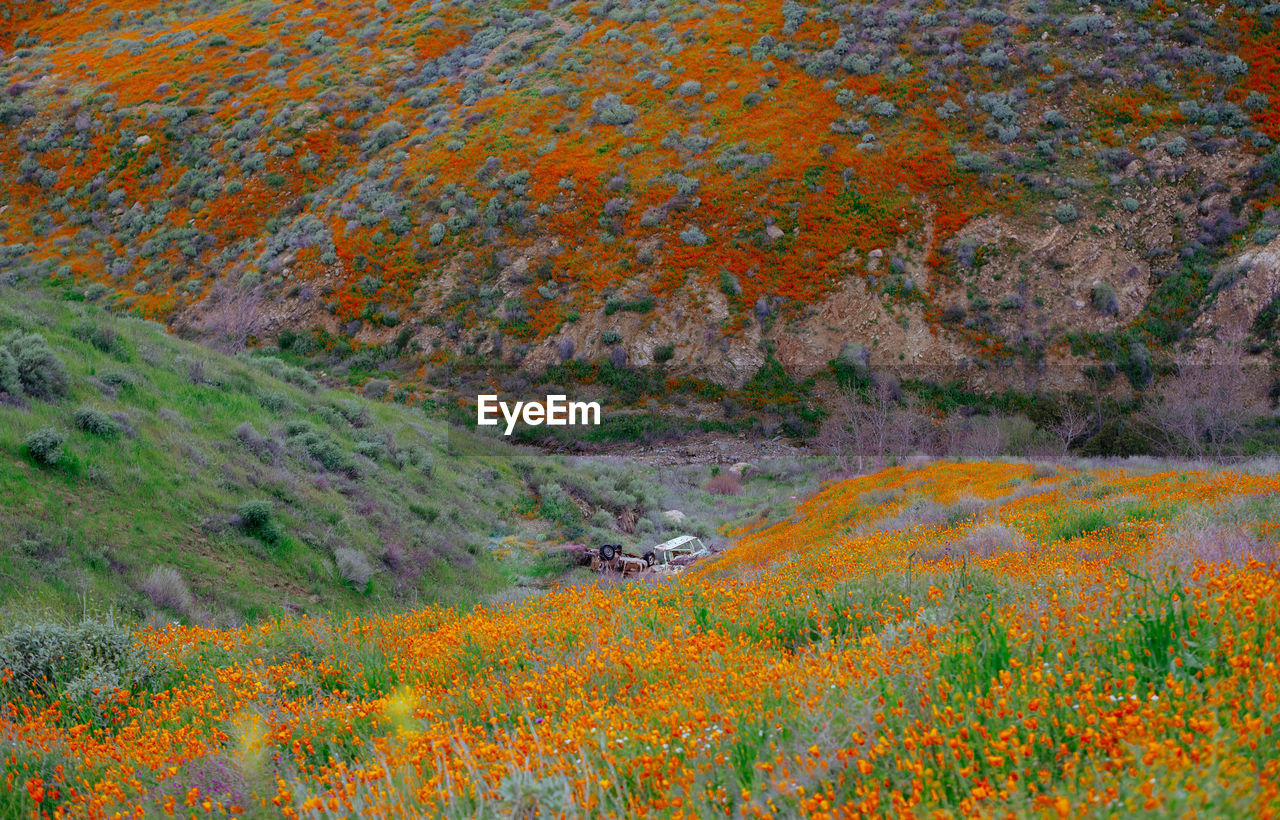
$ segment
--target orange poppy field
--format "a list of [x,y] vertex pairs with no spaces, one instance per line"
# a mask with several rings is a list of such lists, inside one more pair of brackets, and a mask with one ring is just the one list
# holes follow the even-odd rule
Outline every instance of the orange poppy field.
[[730,534],[733,546],[670,582],[564,585],[518,603],[460,611],[429,609],[395,616],[277,620],[229,631],[177,625],[135,633],[137,653],[158,671],[143,688],[104,688],[74,700],[37,684],[11,694],[0,723],[5,775],[0,810],[4,817],[333,817],[1025,817],[1272,817],[1280,810],[1280,669],[1277,665],[1277,476],[1236,471],[1080,469],[1013,463],[938,462],[832,483],[784,520],[758,521]]
[[[236,334],[227,304],[286,303],[303,325],[367,342],[415,319],[502,336],[508,353],[556,337],[601,310],[647,324],[666,311],[724,303],[709,331],[737,339],[760,317],[821,302],[856,280],[985,360],[1009,360],[1025,335],[994,320],[954,321],[960,293],[974,301],[972,222],[998,216],[1053,228],[1080,219],[1093,232],[1119,230],[1128,200],[1154,211],[1153,184],[1129,185],[1141,165],[1152,178],[1187,176],[1172,160],[1236,151],[1249,184],[1234,189],[1238,214],[1206,202],[1185,257],[1275,222],[1280,56],[1272,6],[1234,1],[1211,9],[1185,0],[1107,4],[1107,11],[1057,4],[848,4],[818,9],[791,3],[702,4],[472,3],[250,3],[133,0],[104,4],[26,3],[2,9],[0,130],[7,252],[44,277],[95,282],[144,316]],[[1184,328],[1202,309],[1210,277],[1160,286],[1141,317]],[[1172,245],[1143,252],[1153,269],[1178,267]],[[1181,193],[1188,197],[1226,172],[1215,168]],[[1008,294],[996,278],[982,296],[993,304]],[[1019,287],[1035,289],[1031,257]],[[267,342],[269,328],[259,322],[248,333]],[[1141,325],[1167,345],[1167,331]]]

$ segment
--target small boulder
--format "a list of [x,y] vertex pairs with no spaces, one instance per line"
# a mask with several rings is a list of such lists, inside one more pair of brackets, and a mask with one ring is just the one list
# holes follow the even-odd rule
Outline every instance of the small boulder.
[[755,471],[754,465],[746,462],[738,462],[731,466],[727,471],[741,479],[747,478],[750,473]]
[[784,236],[784,232],[775,225],[770,224],[765,229],[766,236],[771,240],[775,241],[782,238]]

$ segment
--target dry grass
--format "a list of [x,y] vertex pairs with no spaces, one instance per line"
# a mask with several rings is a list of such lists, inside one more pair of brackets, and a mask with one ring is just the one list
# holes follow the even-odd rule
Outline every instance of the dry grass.
[[1219,565],[1230,564],[1242,565],[1254,561],[1272,563],[1280,559],[1275,543],[1269,542],[1246,530],[1226,525],[1215,525],[1202,528],[1189,528],[1173,537],[1153,557],[1157,564],[1174,565],[1186,571],[1199,564]]
[[940,502],[927,498],[918,498],[912,501],[896,514],[883,519],[873,525],[873,529],[886,530],[903,530],[918,527],[929,527],[945,525],[953,525],[977,516],[987,507],[988,501],[971,497],[962,497],[949,504]]
[[171,566],[155,566],[141,585],[144,592],[156,606],[169,609],[184,615],[190,615],[193,609],[194,600],[181,574]]

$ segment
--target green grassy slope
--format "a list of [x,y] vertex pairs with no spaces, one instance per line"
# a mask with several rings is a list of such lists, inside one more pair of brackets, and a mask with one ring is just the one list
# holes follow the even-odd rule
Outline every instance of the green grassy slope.
[[[0,390],[0,617],[112,607],[132,620],[156,616],[231,624],[288,609],[308,611],[398,609],[427,601],[462,606],[508,593],[513,585],[543,584],[570,569],[553,546],[568,540],[591,543],[616,540],[635,547],[682,531],[709,537],[734,520],[782,513],[815,486],[818,464],[768,464],[732,496],[715,495],[704,488],[715,467],[652,468],[617,459],[552,456],[507,445],[409,407],[324,388],[304,369],[261,356],[227,357],[168,335],[158,324],[109,312],[68,287],[0,284],[0,350],[18,350],[35,333],[65,370],[65,387],[41,398],[31,389]],[[59,458],[45,464],[27,440],[44,429],[63,438]],[[678,506],[690,517],[677,527],[661,513]]]
[[[505,572],[481,547],[529,490],[519,473],[523,461],[496,445],[470,446],[465,459],[458,457],[457,431],[401,405],[381,404],[316,387],[310,374],[271,361],[227,358],[168,336],[154,323],[118,317],[94,307],[7,288],[0,309],[0,338],[16,330],[39,333],[65,365],[69,378],[66,394],[53,400],[4,396],[0,406],[0,572],[6,606],[66,606],[80,600],[141,610],[166,594],[142,591],[154,566],[176,568],[195,599],[185,616],[252,615],[283,606],[342,608],[418,599],[459,603],[505,584]],[[61,460],[42,465],[23,444],[29,434],[48,427],[65,436]],[[104,414],[114,430],[101,435],[76,426],[86,407]],[[253,516],[255,500],[271,505],[266,523],[253,526]],[[375,572],[363,585],[364,563]],[[336,559],[346,549],[344,570]]]

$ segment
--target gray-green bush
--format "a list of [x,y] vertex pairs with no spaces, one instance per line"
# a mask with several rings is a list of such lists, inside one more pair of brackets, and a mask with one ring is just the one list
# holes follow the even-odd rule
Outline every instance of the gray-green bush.
[[7,683],[0,687],[19,697],[31,692],[54,694],[82,676],[96,672],[114,671],[117,680],[130,678],[139,665],[130,634],[114,625],[95,620],[86,620],[73,626],[44,621],[15,626],[0,636],[0,667],[12,673]]
[[14,396],[19,396],[23,393],[16,360],[8,349],[0,347],[0,392]]
[[73,415],[74,424],[77,428],[90,434],[102,437],[110,437],[116,435],[119,431],[119,425],[107,414],[94,408],[82,407],[76,410]]
[[[16,370],[17,383],[26,394],[39,399],[53,399],[66,393],[68,388],[68,378],[65,366],[49,347],[44,337],[37,333],[26,333],[15,331],[6,336],[0,344],[12,360],[12,365],[5,365],[2,369]],[[12,393],[12,375],[8,375],[9,384],[4,391]]]
[[335,552],[335,561],[338,571],[342,578],[359,590],[363,590],[368,584],[373,574],[373,567],[363,552],[345,547],[339,547]]
[[1118,312],[1118,299],[1115,291],[1109,283],[1100,281],[1092,287],[1090,297],[1094,309],[1105,315],[1113,315]]
[[63,456],[63,446],[65,442],[65,436],[54,428],[42,428],[26,436],[24,443],[24,449],[30,457],[38,463],[47,466],[53,466],[60,462]]

